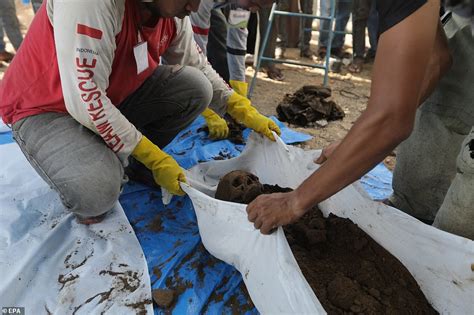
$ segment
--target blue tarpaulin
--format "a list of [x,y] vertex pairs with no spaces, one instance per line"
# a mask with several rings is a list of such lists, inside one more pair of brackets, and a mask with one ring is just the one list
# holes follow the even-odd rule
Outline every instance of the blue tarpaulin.
[[[132,182],[128,182],[120,198],[120,202],[137,236],[146,258],[151,279],[152,288],[172,289],[175,293],[175,301],[171,309],[173,313],[179,314],[188,313],[193,314],[200,313],[217,314],[237,312],[251,314],[257,312],[247,297],[241,276],[233,267],[212,257],[204,248],[200,240],[196,217],[190,199],[186,197],[174,197],[170,205],[164,206],[161,200],[161,191]],[[239,155],[244,146],[235,144],[227,140],[213,141],[207,139],[207,134],[199,129],[204,126],[204,119],[200,117],[190,126],[181,132],[177,136],[164,150],[175,158],[182,167],[189,168],[200,162],[216,159],[231,158]],[[361,180],[364,187],[372,198],[380,200],[387,197],[391,192],[391,172],[381,163]],[[308,141],[312,136],[293,131],[272,117],[281,128],[283,141],[288,144]],[[12,142],[11,132],[0,133],[0,144]],[[155,314],[167,313],[170,311],[155,307]],[[247,128],[244,132],[245,139],[250,132]]]

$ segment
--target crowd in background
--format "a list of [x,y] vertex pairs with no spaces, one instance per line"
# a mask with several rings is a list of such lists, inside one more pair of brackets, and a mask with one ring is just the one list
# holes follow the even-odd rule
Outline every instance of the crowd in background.
[[[352,62],[348,68],[350,72],[357,73],[361,71],[365,62],[374,60],[377,43],[378,21],[375,7],[375,1],[369,0],[335,0],[336,12],[334,29],[335,31],[331,46],[331,56],[338,58],[350,58],[351,56],[344,47],[347,26],[352,14]],[[329,37],[329,20],[323,20],[301,19],[301,28],[298,44],[301,58],[322,59],[326,56]],[[16,52],[19,48],[23,39],[17,14],[14,0],[0,0],[0,66],[2,62],[8,63],[14,58],[14,51],[6,51],[5,34]],[[264,55],[268,57],[285,58],[285,52],[288,47],[288,18],[277,16]],[[270,10],[267,8],[253,14],[248,25],[249,37],[246,51],[252,55],[255,51],[256,34],[266,32]],[[331,0],[299,0],[298,2],[300,12],[308,14],[317,14],[323,16],[330,16]],[[280,80],[284,79],[282,72],[271,62],[262,62],[262,68],[271,79]],[[291,0],[277,0],[277,9],[284,11],[291,11]],[[317,50],[312,49],[310,43],[315,29],[319,37]],[[31,0],[32,10],[36,13],[43,0]],[[370,48],[366,51],[366,29],[368,29]],[[262,37],[260,35],[260,45]]]

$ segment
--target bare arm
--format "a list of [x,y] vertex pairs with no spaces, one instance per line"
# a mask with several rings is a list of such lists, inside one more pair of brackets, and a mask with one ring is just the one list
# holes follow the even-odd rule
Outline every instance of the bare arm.
[[402,141],[409,136],[413,127],[415,112],[422,99],[435,84],[437,75],[428,71],[429,59],[433,52],[437,38],[439,1],[429,0],[424,6],[402,21],[382,34],[379,41],[372,79],[371,96],[367,109],[359,118],[346,136],[327,161],[292,193],[260,196],[246,208],[250,219],[263,233],[267,233],[276,226],[286,224],[295,220],[313,206],[329,197],[359,178],[379,162]]

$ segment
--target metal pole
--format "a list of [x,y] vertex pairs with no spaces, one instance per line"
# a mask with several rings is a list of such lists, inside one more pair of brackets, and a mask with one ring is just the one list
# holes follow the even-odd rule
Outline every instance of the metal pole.
[[274,12],[276,8],[276,3],[273,3],[269,17],[268,21],[268,25],[265,34],[261,47],[259,47],[257,62],[255,69],[255,72],[250,85],[248,93],[248,98],[250,99],[252,95],[258,71],[259,71],[261,64],[262,57],[267,44],[267,43],[269,37],[273,22],[274,14]]

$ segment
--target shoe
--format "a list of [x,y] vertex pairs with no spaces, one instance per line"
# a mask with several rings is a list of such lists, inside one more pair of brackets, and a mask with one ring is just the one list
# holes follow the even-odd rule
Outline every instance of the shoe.
[[0,62],[7,62],[7,63],[11,62],[15,55],[6,51],[2,51],[4,52],[0,52]]
[[309,49],[307,49],[300,52],[300,57],[312,59],[315,54],[314,53],[314,52]]
[[376,52],[375,50],[369,49],[366,54],[365,58],[365,62],[368,63],[373,62],[375,60]]
[[354,73],[359,73],[362,71],[364,62],[364,58],[359,56],[358,57],[354,57],[354,58],[351,64],[349,65],[348,70],[349,72]]
[[264,72],[266,72],[268,77],[273,80],[279,81],[283,81],[284,80],[284,76],[281,70],[277,68],[274,64],[272,64],[268,66],[263,68]]

